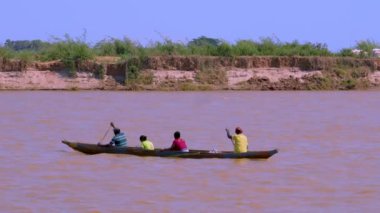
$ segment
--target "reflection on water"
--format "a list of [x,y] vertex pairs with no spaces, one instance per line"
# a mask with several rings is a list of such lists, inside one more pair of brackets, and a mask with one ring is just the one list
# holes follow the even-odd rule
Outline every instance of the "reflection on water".
[[[379,116],[380,94],[376,92],[178,92],[174,93],[153,92],[0,92],[0,99],[0,138],[2,145],[0,152],[0,196],[0,211],[5,212],[81,212],[125,212],[158,211],[162,212],[193,211],[250,212],[255,211],[274,212],[295,211],[374,212],[379,208],[380,190],[380,147],[379,143],[380,133]],[[278,148],[280,152],[268,160],[186,159],[169,159],[101,154],[90,156],[75,152],[59,142],[63,139],[94,143],[98,142],[106,132],[110,121],[114,121],[116,125],[126,132],[130,146],[139,146],[138,138],[142,134],[148,135],[157,147],[167,147],[171,145],[173,131],[179,130],[192,149],[232,150],[231,143],[225,136],[224,129],[241,126],[249,138],[251,149],[260,150]],[[112,137],[108,133],[107,140]]]

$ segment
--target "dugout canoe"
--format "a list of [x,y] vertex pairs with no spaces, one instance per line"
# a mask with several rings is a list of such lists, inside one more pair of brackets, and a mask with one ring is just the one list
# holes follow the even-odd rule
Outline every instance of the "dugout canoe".
[[224,151],[216,152],[208,150],[191,150],[188,152],[170,151],[161,149],[157,149],[149,151],[138,147],[102,147],[95,144],[91,144],[75,142],[71,142],[65,140],[61,142],[75,150],[83,153],[92,155],[95,154],[107,153],[116,154],[124,154],[140,156],[163,157],[194,158],[192,159],[211,158],[222,158],[239,159],[243,158],[254,159],[266,159],[277,153],[278,151],[277,149],[266,151],[251,151],[244,153],[235,153],[231,151]]

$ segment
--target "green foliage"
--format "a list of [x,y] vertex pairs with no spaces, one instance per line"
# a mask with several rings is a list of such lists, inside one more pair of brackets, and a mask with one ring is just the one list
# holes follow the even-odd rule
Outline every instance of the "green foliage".
[[131,58],[128,60],[126,62],[127,67],[126,68],[126,73],[127,81],[134,80],[138,78],[140,73],[140,68],[141,64],[140,59],[135,57],[136,58]]
[[184,91],[197,91],[198,89],[198,85],[195,84],[191,82],[181,82],[177,84],[179,85],[178,86],[177,90]]
[[350,74],[352,78],[364,78],[368,76],[371,72],[371,68],[367,67],[359,67],[355,68],[352,68],[351,72]]
[[105,56],[122,56],[127,57],[138,56],[139,52],[139,50],[141,47],[138,43],[134,42],[127,38],[122,39],[124,40],[116,39],[113,38],[108,40],[103,40],[99,42],[95,45],[94,50],[98,55]]
[[331,88],[334,89],[349,90],[353,89],[362,88],[366,88],[369,86],[368,79],[366,78],[369,74],[370,72],[370,68],[366,67],[357,67],[355,68],[343,66],[338,66],[333,68],[332,67],[332,72],[326,74],[326,76],[333,80],[332,81],[336,82],[334,83],[335,87]]
[[98,70],[96,70],[95,75],[96,77],[100,79],[104,79],[105,73],[106,75],[105,69],[103,65],[102,64]]
[[309,42],[310,43],[300,44],[298,41],[294,41],[290,43],[279,43],[275,45],[277,47],[271,47],[275,49],[275,53],[272,55],[283,56],[328,56],[333,54],[330,52],[325,44],[317,43],[314,44]]
[[349,78],[351,79],[346,79],[341,82],[342,89],[349,90],[355,89],[357,84],[357,80],[355,79]]
[[[51,42],[44,42],[40,40],[23,40],[17,41],[7,40],[2,48],[0,45],[0,57],[13,58],[23,58],[26,60],[62,60],[68,67],[72,66],[71,61],[76,64],[81,61],[92,59],[95,55],[102,56],[117,56],[123,59],[139,58],[141,62],[144,58],[151,56],[158,56],[175,55],[186,56],[190,55],[231,57],[240,56],[331,56],[333,55],[346,57],[350,57],[354,56],[350,48],[343,49],[338,53],[334,54],[328,50],[326,44],[318,43],[301,43],[297,41],[287,42],[282,42],[276,38],[266,37],[262,38],[257,41],[249,40],[239,40],[235,43],[229,43],[219,39],[202,36],[194,39],[187,43],[175,42],[165,37],[162,42],[152,42],[148,45],[144,46],[127,38],[120,39],[112,38],[103,40],[97,43],[92,48],[85,40],[85,35],[79,38],[73,38],[66,34],[63,38],[56,38]],[[364,40],[357,43],[356,48],[363,50],[362,57],[369,57],[373,48],[380,47],[379,43],[371,40]]]
[[4,58],[8,59],[13,57],[14,56],[14,52],[7,48],[1,47],[0,48],[0,58]]
[[139,72],[139,75],[134,79],[127,79],[125,83],[125,86],[130,90],[138,90],[146,88],[149,88],[149,86],[152,86],[154,77],[153,73],[148,71],[143,71],[145,72]]
[[363,54],[362,57],[367,57],[371,55],[372,51],[372,49],[379,48],[380,48],[380,44],[372,40],[368,39],[367,40],[363,40],[358,42],[357,43],[355,47],[356,48],[362,50]]
[[70,76],[75,77],[76,75],[76,67],[79,62],[85,61],[94,58],[94,53],[83,38],[72,39],[69,35],[66,34],[64,39],[56,38],[56,41],[49,46],[42,54],[42,60],[61,60],[70,71]]
[[36,54],[33,53],[35,52],[29,51],[20,51],[15,54],[15,58],[19,59],[19,60],[23,61],[28,64],[29,63],[30,63],[36,60]]
[[144,52],[146,56],[163,55],[189,55],[191,51],[186,45],[178,42],[173,42],[173,41],[169,39],[165,39],[164,42],[155,42],[148,45],[148,47],[144,48],[145,50]]
[[219,46],[222,42],[221,40],[213,38],[211,38],[204,36],[202,36],[195,39],[194,39],[188,43],[188,46],[199,46],[197,47],[206,46],[215,46],[213,47]]
[[217,55],[217,46],[211,46],[207,45],[209,46],[188,46],[189,51],[191,55],[209,56],[216,55]]
[[348,48],[345,48],[341,50],[338,54],[338,56],[347,57],[353,57],[355,56],[353,52],[352,53],[352,49]]
[[266,38],[262,38],[260,42],[258,44],[258,48],[257,46],[260,55],[276,55],[275,53],[277,49],[281,44],[274,41],[270,38],[268,37]]
[[84,41],[80,39],[74,39],[69,36],[70,35],[65,35],[65,39],[61,39],[57,38],[55,42],[50,45],[43,53],[43,58],[47,60],[62,60],[63,62],[70,61],[76,61],[74,62],[89,60],[87,59],[92,59],[94,55],[91,49],[88,44]]
[[147,85],[151,85],[153,83],[154,77],[153,73],[151,72],[146,71],[144,72],[140,72],[137,79],[136,79],[139,84]]
[[233,55],[242,56],[249,56],[258,55],[258,45],[254,41],[248,40],[239,40],[236,44],[233,49]]
[[330,76],[321,76],[315,78],[307,84],[307,89],[310,90],[330,90],[335,89],[335,83],[334,79]]
[[73,77],[71,78],[77,77],[77,70],[76,63],[74,62],[75,61],[69,60],[65,62],[66,67],[69,69],[69,77]]
[[95,51],[97,55],[102,56],[116,56],[116,52],[114,43],[111,41],[107,40],[103,40],[99,42],[94,46],[94,51]]
[[9,39],[7,39],[4,44],[4,48],[5,47],[11,50],[18,51],[39,51],[49,45],[49,43],[41,41],[42,40],[17,40],[13,41]]
[[203,67],[200,71],[196,72],[195,80],[200,83],[203,84],[218,85],[222,85],[226,84],[228,80],[227,77],[226,71],[219,69],[215,69],[207,68]]
[[189,42],[188,43],[186,47],[189,51],[191,55],[197,55],[214,56],[218,56],[223,55],[218,52],[218,46],[223,45],[224,47],[219,48],[219,50],[220,50],[224,51],[224,55],[227,48],[228,49],[226,46],[227,43],[222,44],[224,43],[222,41],[218,39],[201,36]]
[[232,47],[227,43],[224,42],[218,46],[216,50],[216,55],[219,56],[229,57],[233,56],[232,52],[233,54]]
[[136,79],[138,76],[139,72],[139,68],[137,66],[133,65],[129,65],[128,67],[128,71],[127,76],[128,74],[128,79]]

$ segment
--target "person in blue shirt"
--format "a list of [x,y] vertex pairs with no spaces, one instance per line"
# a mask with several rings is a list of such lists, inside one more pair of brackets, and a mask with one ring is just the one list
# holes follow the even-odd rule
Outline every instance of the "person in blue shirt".
[[119,147],[123,147],[127,146],[127,139],[125,133],[121,132],[121,130],[120,129],[115,127],[113,123],[111,123],[111,125],[113,128],[114,135],[110,142],[107,144],[103,145],[99,143],[98,142],[98,146],[108,147],[113,146]]

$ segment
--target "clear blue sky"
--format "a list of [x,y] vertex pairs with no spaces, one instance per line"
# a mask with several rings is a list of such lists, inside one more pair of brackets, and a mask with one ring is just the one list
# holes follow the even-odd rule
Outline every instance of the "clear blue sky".
[[233,0],[228,1],[216,0],[111,0],[105,1],[85,0],[5,0],[1,2],[0,23],[0,44],[8,38],[12,40],[36,39],[49,40],[53,36],[62,37],[66,32],[75,38],[81,35],[87,29],[87,41],[94,43],[108,37],[122,38],[126,36],[133,40],[146,44],[150,41],[160,41],[163,35],[175,41],[181,41],[185,42],[203,35],[210,37],[223,39],[232,43],[240,39],[247,39],[258,40],[262,37],[275,37],[283,41],[318,42],[327,44],[330,50],[336,51],[342,48],[354,46],[358,40],[369,39],[380,42],[379,12],[380,6],[380,0]]

